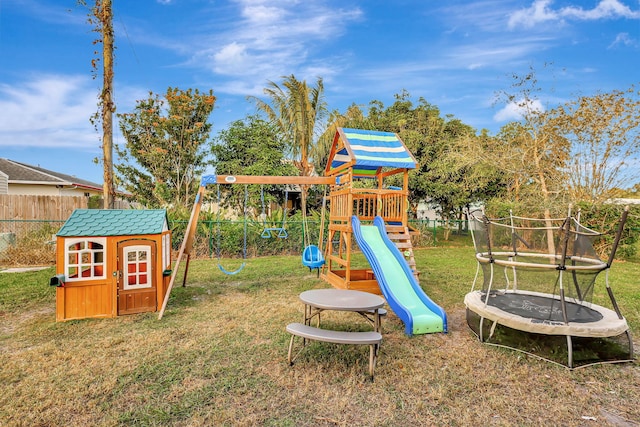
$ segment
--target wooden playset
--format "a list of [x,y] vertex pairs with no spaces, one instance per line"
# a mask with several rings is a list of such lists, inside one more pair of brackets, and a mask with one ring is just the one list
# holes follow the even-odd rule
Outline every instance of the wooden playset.
[[[357,216],[360,221],[372,221],[377,216],[384,218],[388,236],[405,255],[410,267],[417,276],[408,222],[408,171],[417,167],[415,159],[399,137],[392,133],[339,128],[336,132],[325,171],[326,176],[336,178],[329,195],[330,210],[327,243],[325,250],[326,265],[320,276],[335,288],[360,290],[380,294],[378,283],[370,268],[358,269],[351,268],[351,258],[353,250],[353,231],[351,223],[352,216]],[[354,185],[358,178],[375,178],[376,188],[362,188]],[[385,185],[385,179],[400,173],[402,177],[401,187]]]
[[[396,133],[338,128],[335,134],[324,176],[307,177],[301,176],[247,176],[209,175],[202,178],[185,234],[159,315],[161,319],[181,261],[186,257],[186,264],[183,284],[185,283],[199,215],[208,185],[263,184],[329,185],[329,218],[327,243],[322,251],[326,260],[319,276],[336,288],[360,290],[380,294],[378,283],[371,269],[351,269],[353,245],[351,217],[356,216],[362,221],[372,221],[376,215],[382,217],[386,223],[388,235],[404,254],[416,277],[415,264],[407,220],[408,202],[408,171],[417,167],[415,159]],[[401,186],[387,186],[385,179],[401,173]],[[361,178],[369,178],[375,181],[375,186],[359,186],[355,184]]]

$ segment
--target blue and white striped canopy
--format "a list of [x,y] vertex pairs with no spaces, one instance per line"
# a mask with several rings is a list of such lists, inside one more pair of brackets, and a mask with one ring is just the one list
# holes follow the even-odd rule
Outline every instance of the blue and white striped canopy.
[[329,160],[329,167],[326,172],[337,169],[348,164],[352,167],[355,176],[373,176],[384,167],[413,169],[417,167],[416,161],[397,134],[389,132],[385,132],[344,128],[338,128]]

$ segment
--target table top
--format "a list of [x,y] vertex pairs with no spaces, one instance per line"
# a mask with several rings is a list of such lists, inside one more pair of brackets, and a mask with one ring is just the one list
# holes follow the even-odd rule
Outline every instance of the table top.
[[352,311],[365,311],[374,310],[382,307],[386,301],[383,298],[377,295],[366,292],[353,290],[333,289],[316,289],[302,292],[299,299],[306,304],[321,309],[329,310]]

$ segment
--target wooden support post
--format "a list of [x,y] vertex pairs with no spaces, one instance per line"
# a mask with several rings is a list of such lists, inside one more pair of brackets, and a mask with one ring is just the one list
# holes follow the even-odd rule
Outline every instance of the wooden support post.
[[[159,313],[158,319],[161,320],[163,316],[171,291],[177,275],[179,266],[183,256],[187,253],[188,259],[190,255],[195,235],[195,231],[197,227],[197,223],[202,204],[202,200],[205,193],[205,185],[200,185],[194,204],[191,215],[179,253],[178,257],[174,266],[170,280],[166,291],[161,309]],[[186,270],[184,280],[186,281]],[[187,270],[188,268],[188,262],[187,263]]]

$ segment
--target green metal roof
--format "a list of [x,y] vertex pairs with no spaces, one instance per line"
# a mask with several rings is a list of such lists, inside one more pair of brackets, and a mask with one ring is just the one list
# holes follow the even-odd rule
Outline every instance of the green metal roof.
[[166,210],[113,210],[91,209],[76,209],[56,235],[65,237],[78,236],[90,236],[95,237],[106,236],[158,234],[168,229],[168,223]]

